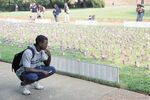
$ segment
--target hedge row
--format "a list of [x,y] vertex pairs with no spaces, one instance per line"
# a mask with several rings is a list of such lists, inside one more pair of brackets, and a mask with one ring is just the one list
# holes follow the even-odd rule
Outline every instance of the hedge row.
[[[69,4],[69,7],[72,8],[95,8],[99,7],[100,8],[105,6],[105,4],[103,0],[87,0],[89,1],[82,2],[78,2],[73,4]],[[3,3],[4,2],[0,3],[0,11],[15,11],[15,7],[16,3],[5,3],[7,2]],[[48,4],[45,2],[36,2],[42,5],[47,8],[53,8],[53,6],[54,4],[58,4],[59,6],[59,7],[63,8],[64,4],[64,2],[63,1],[55,0],[54,2],[53,1],[51,5],[50,3]],[[18,4],[18,8],[19,6],[18,10],[21,11],[25,11],[29,10],[29,8],[30,2],[23,3],[21,2],[19,3]]]

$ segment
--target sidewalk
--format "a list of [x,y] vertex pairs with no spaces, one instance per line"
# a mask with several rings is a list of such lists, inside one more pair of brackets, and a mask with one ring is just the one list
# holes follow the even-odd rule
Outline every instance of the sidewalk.
[[22,95],[19,90],[19,81],[15,75],[15,74],[11,72],[11,64],[0,62],[0,100],[150,100],[150,98],[149,96],[133,92],[121,89],[110,87],[87,81],[70,77],[56,74],[46,79],[42,80],[41,79],[41,84],[45,86],[45,89],[43,90],[37,90],[31,89],[31,95],[27,96]]
[[119,26],[123,26],[123,23],[119,22],[100,22],[94,21],[82,20],[78,20],[67,23],[63,22],[64,21],[57,22],[57,23],[50,19],[38,19],[35,21],[28,19],[23,19],[9,18],[0,18],[0,21],[8,22],[13,23],[35,23],[50,24],[65,24],[80,25],[101,25],[112,26],[116,25]]

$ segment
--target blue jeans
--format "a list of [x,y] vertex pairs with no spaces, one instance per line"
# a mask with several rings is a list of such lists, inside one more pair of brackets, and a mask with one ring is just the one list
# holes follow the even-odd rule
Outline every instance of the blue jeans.
[[144,13],[138,13],[137,16],[137,20],[135,21],[143,21],[143,19]]
[[38,69],[50,72],[49,75],[46,75],[40,72],[34,73],[36,72],[23,72],[21,76],[20,75],[20,80],[23,81],[25,81],[30,84],[36,81],[40,80],[49,76],[55,73],[56,71],[54,67],[50,66],[46,66],[42,65],[42,66],[35,67],[35,69]]
[[54,15],[55,21],[56,22],[58,22],[58,15]]

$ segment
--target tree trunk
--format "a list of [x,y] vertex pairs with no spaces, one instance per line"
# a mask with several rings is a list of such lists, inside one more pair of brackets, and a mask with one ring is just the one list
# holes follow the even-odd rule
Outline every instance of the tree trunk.
[[50,7],[52,7],[52,0],[48,0],[50,1]]
[[144,4],[144,0],[141,0],[141,4]]
[[86,0],[83,0],[83,7],[86,8]]

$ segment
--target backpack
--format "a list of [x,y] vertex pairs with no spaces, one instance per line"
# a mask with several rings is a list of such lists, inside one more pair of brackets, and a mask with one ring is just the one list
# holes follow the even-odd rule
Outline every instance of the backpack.
[[12,66],[12,73],[14,69],[14,73],[15,72],[21,67],[20,63],[22,56],[24,52],[24,51],[28,49],[32,51],[32,58],[31,59],[34,57],[35,53],[34,49],[30,47],[28,47],[28,48],[16,54],[15,55],[13,59]]

